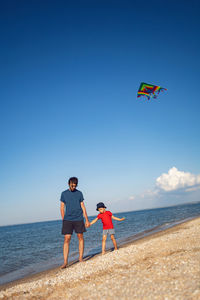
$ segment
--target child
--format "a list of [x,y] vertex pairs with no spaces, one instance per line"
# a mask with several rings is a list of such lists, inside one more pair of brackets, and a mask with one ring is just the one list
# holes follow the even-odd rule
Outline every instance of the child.
[[126,218],[118,218],[112,215],[113,214],[109,211],[106,211],[106,207],[105,207],[104,203],[101,202],[97,204],[97,209],[95,210],[99,211],[97,218],[95,218],[91,223],[90,221],[90,226],[97,222],[100,218],[103,224],[103,229],[102,248],[102,254],[105,254],[105,250],[106,244],[107,234],[109,233],[114,246],[114,249],[117,250],[117,244],[114,236],[115,232],[112,221],[112,219],[120,221],[122,221]]

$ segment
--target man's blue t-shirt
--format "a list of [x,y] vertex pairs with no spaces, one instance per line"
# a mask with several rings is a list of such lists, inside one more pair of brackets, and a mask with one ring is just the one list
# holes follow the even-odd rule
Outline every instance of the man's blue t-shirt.
[[83,212],[81,207],[81,203],[84,200],[82,192],[78,190],[70,191],[69,189],[63,192],[62,192],[60,201],[64,203],[65,203],[65,213],[64,220],[75,221],[83,220]]

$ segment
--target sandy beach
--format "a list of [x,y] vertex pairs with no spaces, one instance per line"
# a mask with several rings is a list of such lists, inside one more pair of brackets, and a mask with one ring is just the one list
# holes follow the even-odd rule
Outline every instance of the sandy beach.
[[200,217],[196,219],[183,223],[174,227],[120,247],[117,251],[108,252],[103,256],[97,255],[89,259],[82,263],[76,263],[64,270],[57,269],[45,272],[18,282],[7,285],[1,287],[0,294],[0,299],[82,299],[86,300],[91,299],[152,299],[200,299]]

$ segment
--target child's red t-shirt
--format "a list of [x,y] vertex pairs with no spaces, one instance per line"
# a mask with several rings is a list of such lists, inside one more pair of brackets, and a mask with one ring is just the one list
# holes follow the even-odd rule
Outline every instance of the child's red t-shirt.
[[103,224],[103,230],[111,229],[115,228],[113,226],[111,215],[112,217],[112,213],[110,211],[106,211],[103,213],[99,213],[97,217],[99,220],[100,218]]

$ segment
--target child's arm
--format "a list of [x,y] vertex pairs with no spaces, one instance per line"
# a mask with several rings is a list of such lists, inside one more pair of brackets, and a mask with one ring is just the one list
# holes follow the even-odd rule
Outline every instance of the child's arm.
[[112,219],[119,221],[121,221],[125,220],[124,216],[123,218],[119,218],[112,215]]
[[90,222],[90,226],[97,222],[98,220],[98,218],[96,218]]

